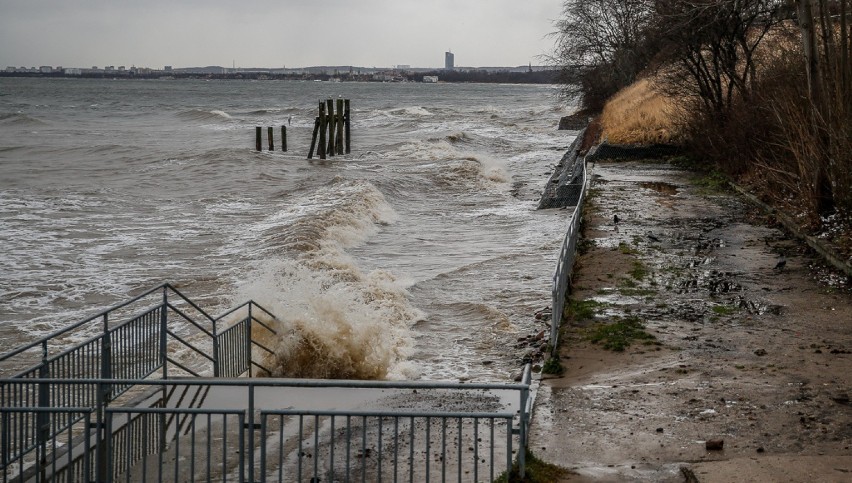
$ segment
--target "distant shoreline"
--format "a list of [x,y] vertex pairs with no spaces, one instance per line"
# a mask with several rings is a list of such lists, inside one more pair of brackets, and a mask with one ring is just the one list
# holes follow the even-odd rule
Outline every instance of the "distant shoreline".
[[403,72],[367,74],[344,73],[336,75],[321,73],[282,74],[263,72],[211,73],[159,72],[153,73],[132,73],[127,71],[105,72],[88,72],[80,74],[67,74],[63,72],[0,72],[0,78],[60,78],[83,79],[139,79],[162,80],[281,80],[308,81],[355,82],[423,82],[423,78],[431,76],[438,78],[438,82],[455,83],[504,83],[527,84],[552,84],[557,82],[558,71],[539,71],[523,72],[472,70],[468,71],[445,71],[438,70],[429,72]]

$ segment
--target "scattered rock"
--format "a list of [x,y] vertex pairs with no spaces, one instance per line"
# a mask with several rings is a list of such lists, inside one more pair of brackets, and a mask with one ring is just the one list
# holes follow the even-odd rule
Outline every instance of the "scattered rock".
[[711,439],[706,441],[705,446],[707,451],[720,451],[724,449],[724,439]]
[[762,349],[756,349],[758,350],[754,351],[754,354],[758,356],[764,356],[768,353],[767,352],[766,350],[761,348]]
[[659,426],[656,430],[656,432],[660,433],[664,432],[664,428],[660,427]]

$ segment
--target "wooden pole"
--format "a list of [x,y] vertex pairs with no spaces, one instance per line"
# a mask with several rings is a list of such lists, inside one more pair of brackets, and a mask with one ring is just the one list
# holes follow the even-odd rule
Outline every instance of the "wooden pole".
[[335,146],[335,124],[336,126],[334,115],[334,103],[332,99],[327,99],[327,105],[328,139],[327,152],[330,156],[334,156],[335,152],[334,148]]
[[268,145],[269,151],[274,151],[274,150],[273,127],[269,126],[271,127],[268,127]]
[[344,104],[342,98],[338,98],[336,105],[337,114],[336,118],[337,124],[337,133],[335,143],[335,147],[337,154],[342,155],[344,154],[343,137],[344,113]]
[[320,122],[319,137],[317,151],[318,156],[322,159],[326,159],[326,126],[327,118],[325,110],[325,104],[320,100],[319,107],[319,116]]
[[345,153],[348,154],[351,152],[350,137],[350,99],[345,99],[344,103],[345,105],[344,111],[345,141]]
[[314,151],[321,122],[319,116],[315,120],[315,125],[313,130],[312,139],[308,155],[308,159],[312,159]]
[[281,130],[282,148],[282,152],[287,152],[287,133],[286,126],[281,125]]
[[262,128],[258,126],[257,128],[256,126],[256,150],[261,152],[262,148]]

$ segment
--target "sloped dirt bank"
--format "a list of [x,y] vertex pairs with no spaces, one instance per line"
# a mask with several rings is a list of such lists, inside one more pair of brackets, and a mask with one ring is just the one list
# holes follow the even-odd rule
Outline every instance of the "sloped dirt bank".
[[[846,278],[825,269],[807,247],[771,225],[759,212],[730,193],[707,193],[691,174],[665,164],[631,163],[599,163],[591,169],[592,180],[586,230],[588,251],[580,257],[572,299],[584,307],[564,329],[561,353],[564,376],[543,381],[537,396],[529,448],[540,458],[567,467],[577,474],[570,481],[685,481],[683,467],[700,481],[851,481],[852,473],[852,300]],[[606,350],[589,340],[598,325],[625,321],[639,322],[654,339],[636,340],[622,352]],[[783,254],[786,263],[783,269],[774,269]]]

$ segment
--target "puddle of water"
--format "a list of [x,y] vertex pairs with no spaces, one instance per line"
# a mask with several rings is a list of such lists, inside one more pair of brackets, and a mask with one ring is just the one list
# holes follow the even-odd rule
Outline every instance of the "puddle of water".
[[653,182],[640,182],[639,185],[644,188],[653,190],[662,194],[673,196],[677,194],[678,190],[677,186],[670,183],[664,182],[655,181]]

